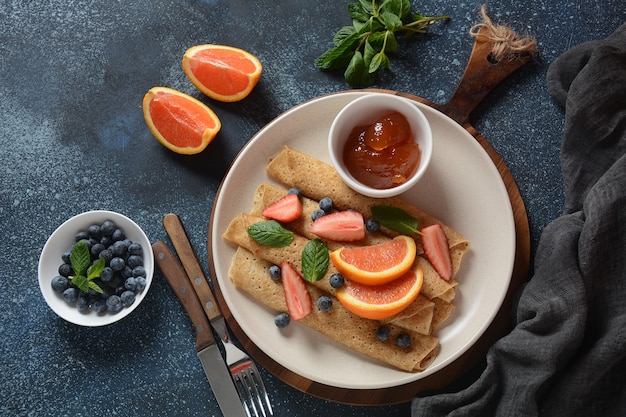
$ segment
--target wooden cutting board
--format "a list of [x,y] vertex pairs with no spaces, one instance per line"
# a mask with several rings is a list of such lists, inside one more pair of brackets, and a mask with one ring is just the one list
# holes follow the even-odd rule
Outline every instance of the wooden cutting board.
[[[212,281],[218,302],[229,325],[238,339],[253,358],[270,372],[286,383],[304,392],[313,396],[341,403],[359,405],[384,405],[408,402],[419,392],[441,389],[462,376],[484,358],[490,346],[510,329],[510,311],[513,295],[518,288],[528,277],[530,257],[530,238],[528,220],[525,207],[517,186],[506,164],[487,139],[472,126],[469,121],[470,114],[476,107],[501,81],[531,60],[532,56],[528,54],[511,59],[506,59],[496,62],[490,57],[495,42],[485,35],[483,27],[477,33],[473,49],[464,73],[452,98],[445,104],[441,105],[411,94],[378,89],[358,90],[381,92],[399,95],[427,105],[446,115],[462,126],[474,137],[487,153],[498,170],[508,193],[512,208],[516,233],[516,253],[510,285],[507,295],[496,317],[480,339],[466,352],[452,363],[441,370],[427,377],[404,385],[379,389],[350,389],[328,386],[303,377],[278,364],[255,345],[242,330],[233,317],[220,290],[217,280]],[[216,276],[211,257],[212,220],[209,224],[209,265],[211,269],[211,276]]]

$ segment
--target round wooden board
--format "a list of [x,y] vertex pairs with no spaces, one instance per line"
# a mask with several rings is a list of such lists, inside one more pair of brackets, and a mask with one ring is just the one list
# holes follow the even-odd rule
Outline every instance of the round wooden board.
[[[477,37],[466,71],[452,99],[444,105],[438,105],[414,95],[384,90],[365,90],[399,95],[430,106],[453,119],[475,138],[489,156],[497,169],[507,190],[511,205],[515,224],[516,246],[514,265],[509,288],[505,299],[498,313],[488,328],[476,343],[469,348],[465,353],[441,370],[426,377],[404,385],[378,389],[349,389],[335,387],[319,383],[303,377],[278,364],[254,344],[246,335],[233,317],[216,280],[212,280],[214,290],[224,316],[235,335],[253,359],[282,381],[310,395],[324,399],[346,404],[361,405],[384,405],[401,403],[410,401],[418,392],[442,389],[463,375],[484,358],[490,346],[507,332],[510,326],[510,312],[513,296],[520,285],[527,280],[530,257],[530,241],[529,226],[525,206],[514,179],[505,163],[490,143],[469,122],[469,115],[479,102],[503,79],[529,61],[530,57],[523,57],[517,60],[505,61],[495,64],[488,59],[491,43],[485,38]],[[211,276],[215,276],[211,247],[212,226],[213,212],[209,226],[208,264],[211,270]]]

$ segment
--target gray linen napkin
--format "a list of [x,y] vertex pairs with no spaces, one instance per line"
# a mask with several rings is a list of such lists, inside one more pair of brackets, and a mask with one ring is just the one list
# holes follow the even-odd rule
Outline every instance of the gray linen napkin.
[[514,329],[492,346],[487,355],[485,368],[477,379],[466,388],[454,393],[421,394],[412,401],[412,416],[626,416],[626,23],[606,39],[584,43],[563,54],[549,67],[547,85],[554,100],[565,108],[565,122],[561,151],[561,161],[566,199],[563,215],[552,222],[543,232],[537,251],[533,276],[521,291],[514,313]]

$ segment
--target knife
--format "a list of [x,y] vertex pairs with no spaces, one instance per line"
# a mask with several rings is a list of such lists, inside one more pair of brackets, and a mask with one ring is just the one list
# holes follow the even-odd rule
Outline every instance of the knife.
[[166,231],[171,240],[177,254],[190,280],[193,281],[193,288],[202,304],[202,307],[219,337],[227,341],[229,338],[225,321],[218,304],[210,287],[207,279],[199,262],[196,254],[189,240],[181,220],[178,215],[171,213],[164,216],[163,223]]
[[247,417],[246,413],[231,376],[213,336],[209,322],[195,293],[190,287],[190,283],[184,271],[166,244],[162,241],[157,241],[152,246],[156,262],[170,285],[181,302],[194,325],[196,336],[195,347],[206,376],[220,408],[225,417]]

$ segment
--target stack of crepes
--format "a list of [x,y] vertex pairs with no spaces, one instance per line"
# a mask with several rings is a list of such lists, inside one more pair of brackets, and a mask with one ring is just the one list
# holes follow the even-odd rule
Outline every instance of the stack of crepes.
[[[301,252],[308,241],[318,237],[308,232],[312,211],[319,208],[319,199],[330,197],[336,210],[355,209],[367,218],[371,217],[371,205],[388,205],[400,208],[418,220],[420,228],[436,223],[442,224],[448,239],[453,262],[454,276],[458,272],[464,255],[470,249],[468,240],[435,218],[400,198],[375,199],[358,194],[345,185],[333,167],[308,155],[285,146],[279,154],[273,157],[266,168],[267,174],[285,187],[262,183],[255,194],[251,211],[239,215],[232,221],[224,234],[226,240],[238,246],[229,271],[229,277],[236,287],[275,312],[287,312],[282,284],[271,279],[268,272],[269,266],[287,261],[301,273]],[[384,362],[399,369],[410,372],[423,371],[433,362],[439,349],[439,339],[432,334],[452,314],[457,282],[455,278],[446,281],[439,277],[424,255],[420,240],[416,238],[417,254],[415,262],[423,268],[424,281],[420,295],[407,309],[383,322],[361,318],[346,310],[335,297],[331,311],[323,312],[314,307],[313,312],[299,322],[321,333],[352,350]],[[297,187],[303,194],[304,213],[299,220],[283,225],[295,233],[293,243],[285,247],[271,247],[260,244],[249,237],[246,229],[254,223],[265,220],[261,215],[263,208],[284,196],[290,187]],[[329,284],[329,276],[337,272],[331,262],[325,277],[317,282],[307,284],[313,303],[322,295],[334,296],[335,291]],[[380,233],[367,233],[366,238],[354,245],[372,245],[391,239],[396,234],[383,228]],[[408,349],[395,345],[395,335],[408,332],[412,341]],[[383,323],[390,329],[391,336],[385,343],[377,339],[376,330]],[[346,245],[335,242],[325,242],[330,251]]]

